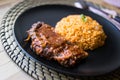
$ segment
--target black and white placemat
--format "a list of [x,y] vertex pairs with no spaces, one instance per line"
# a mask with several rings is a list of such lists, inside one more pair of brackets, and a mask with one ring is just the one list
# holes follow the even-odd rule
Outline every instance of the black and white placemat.
[[40,64],[31,59],[29,56],[25,55],[21,48],[20,48],[15,40],[13,33],[14,25],[15,22],[18,16],[27,9],[38,6],[48,4],[60,4],[73,5],[73,2],[76,0],[26,0],[16,5],[7,12],[2,20],[1,26],[0,33],[1,40],[5,50],[8,55],[14,62],[17,65],[24,71],[31,76],[38,80],[120,80],[120,69],[117,70],[108,74],[100,76],[92,77],[86,77],[88,76],[83,77],[79,77],[75,78],[76,77],[67,76],[58,72],[52,70],[44,66],[43,66]]

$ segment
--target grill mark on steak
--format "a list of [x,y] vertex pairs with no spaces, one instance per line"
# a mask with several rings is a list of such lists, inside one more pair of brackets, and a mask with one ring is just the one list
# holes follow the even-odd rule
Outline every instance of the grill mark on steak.
[[31,29],[27,31],[28,35],[29,38],[27,39],[28,41],[31,37],[32,42],[31,43],[31,47],[36,54],[42,56],[40,57],[45,57],[46,59],[51,60],[51,59],[55,60],[62,65],[66,67],[74,66],[77,62],[78,61],[88,56],[88,53],[84,51],[84,50],[80,48],[76,45],[71,43],[63,38],[60,34],[56,33],[55,34],[54,28],[47,24],[45,24],[42,22],[38,22],[34,24],[33,24]]

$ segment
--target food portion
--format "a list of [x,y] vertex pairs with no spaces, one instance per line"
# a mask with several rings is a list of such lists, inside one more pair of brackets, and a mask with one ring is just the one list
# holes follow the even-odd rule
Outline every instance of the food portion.
[[30,46],[31,48],[36,54],[49,60],[54,60],[61,64],[62,65],[66,67],[74,66],[77,63],[82,59],[86,58],[88,55],[89,54],[85,51],[83,50],[93,50],[99,47],[104,45],[106,37],[107,37],[103,30],[101,25],[95,20],[94,20],[90,17],[82,14],[80,15],[70,15],[61,19],[56,25],[56,27],[54,28],[51,26],[42,22],[38,22],[33,24],[31,28],[27,31],[28,35],[28,38],[25,40],[27,41],[31,40],[31,44]]
[[31,40],[31,47],[36,54],[49,60],[54,60],[61,64],[62,65],[66,67],[74,66],[74,65],[82,59],[86,58],[88,55],[89,54],[77,45],[72,43],[67,40],[62,36],[60,34],[56,33],[54,28],[47,24],[42,23],[44,22],[39,22],[34,24],[33,24],[31,29],[30,29],[27,31],[28,35],[28,39],[27,37],[26,41]]
[[70,15],[61,19],[56,25],[55,28],[55,32],[58,33],[64,37],[64,38],[72,43],[76,44],[77,45],[83,49],[86,50],[92,50],[104,45],[106,37],[106,35],[103,30],[101,25],[95,20],[94,21],[91,17],[83,15],[83,14],[79,15]]

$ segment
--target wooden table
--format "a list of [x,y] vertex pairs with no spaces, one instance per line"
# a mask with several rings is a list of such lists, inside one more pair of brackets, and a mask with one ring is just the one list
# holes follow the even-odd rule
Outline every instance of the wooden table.
[[[6,53],[1,43],[1,40],[0,43],[0,80],[34,80],[34,79],[19,68],[9,57]],[[2,19],[2,18],[8,10],[16,4],[20,2],[21,1],[23,0],[0,0],[0,23]]]

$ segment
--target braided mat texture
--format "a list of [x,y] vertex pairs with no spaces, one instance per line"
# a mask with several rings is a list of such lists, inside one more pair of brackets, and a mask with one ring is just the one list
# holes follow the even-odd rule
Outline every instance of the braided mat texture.
[[37,62],[36,62],[28,56],[26,55],[25,54],[22,50],[18,45],[18,44],[15,39],[13,33],[14,28],[14,24],[18,16],[27,9],[31,9],[30,8],[42,5],[49,4],[60,4],[73,5],[74,0],[26,0],[16,5],[7,12],[2,21],[1,25],[0,34],[1,40],[5,50],[8,55],[21,69],[34,78],[38,80],[120,80],[120,69],[117,70],[113,72],[109,73],[105,75],[92,77],[86,77],[88,76],[81,77],[77,77],[77,78],[65,75],[58,72],[52,70],[44,66],[43,66]]

